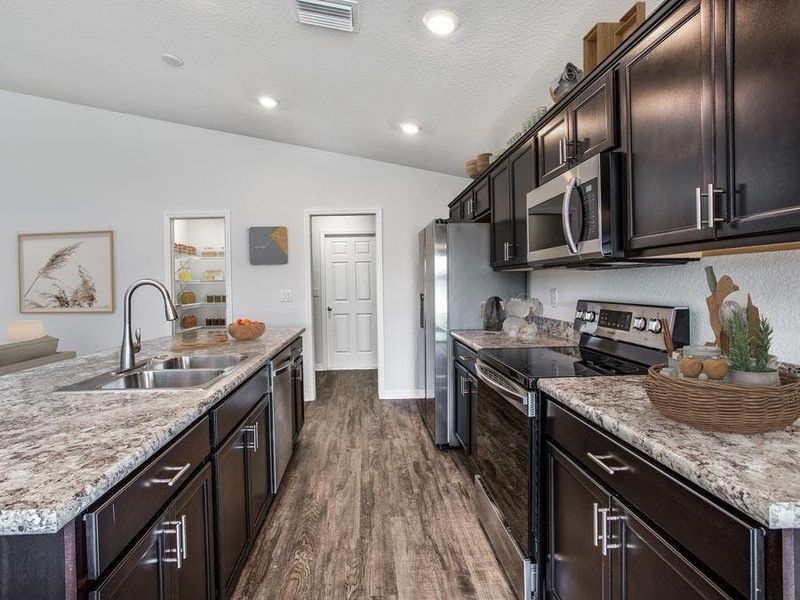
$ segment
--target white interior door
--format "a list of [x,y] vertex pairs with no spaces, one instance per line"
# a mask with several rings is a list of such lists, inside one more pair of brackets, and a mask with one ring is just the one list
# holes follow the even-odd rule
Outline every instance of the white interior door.
[[368,369],[377,368],[376,332],[377,328],[375,265],[375,234],[326,235],[324,243],[324,273],[326,328],[326,352],[328,369]]

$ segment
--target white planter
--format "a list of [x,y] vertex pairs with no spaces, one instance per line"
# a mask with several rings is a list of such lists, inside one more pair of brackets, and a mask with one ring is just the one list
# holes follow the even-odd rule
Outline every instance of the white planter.
[[729,383],[743,385],[776,386],[780,384],[779,372],[776,370],[764,372],[753,372],[730,370],[724,380]]

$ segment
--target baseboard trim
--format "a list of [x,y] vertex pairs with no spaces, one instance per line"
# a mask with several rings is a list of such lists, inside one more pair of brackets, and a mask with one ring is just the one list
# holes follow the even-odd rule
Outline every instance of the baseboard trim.
[[370,366],[359,366],[337,367],[326,367],[321,369],[319,368],[315,369],[318,371],[340,371],[363,370],[377,370],[377,365]]
[[417,399],[424,397],[424,390],[385,390],[378,396],[382,400],[394,400]]

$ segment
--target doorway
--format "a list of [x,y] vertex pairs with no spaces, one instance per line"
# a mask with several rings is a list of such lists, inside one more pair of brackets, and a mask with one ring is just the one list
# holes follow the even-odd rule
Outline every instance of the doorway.
[[[378,369],[379,396],[383,388],[382,357],[382,271],[380,209],[370,210],[306,211],[306,245],[308,252],[306,285],[310,348],[315,372]],[[306,393],[308,400],[316,398],[316,385]]]

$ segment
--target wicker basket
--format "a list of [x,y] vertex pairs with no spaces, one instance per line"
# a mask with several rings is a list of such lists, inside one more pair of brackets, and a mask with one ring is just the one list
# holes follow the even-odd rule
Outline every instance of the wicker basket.
[[777,386],[748,386],[687,379],[661,375],[660,370],[667,365],[659,365],[650,368],[644,383],[649,399],[659,412],[667,417],[690,425],[700,430],[746,434],[750,434],[781,430],[800,418],[800,378],[784,370],[780,371],[781,384]]

